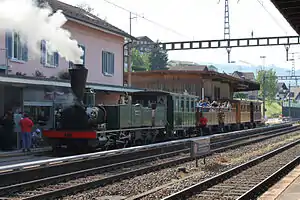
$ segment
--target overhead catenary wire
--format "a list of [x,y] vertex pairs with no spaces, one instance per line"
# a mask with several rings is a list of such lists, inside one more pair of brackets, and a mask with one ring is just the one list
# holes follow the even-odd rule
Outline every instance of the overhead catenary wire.
[[278,21],[271,12],[267,9],[262,0],[257,0],[257,1],[267,13],[272,19],[285,33],[287,36],[287,32],[288,32]]
[[162,28],[182,37],[184,37],[189,39],[193,38],[188,36],[187,36],[175,30],[165,26],[148,18],[145,17],[145,16],[138,14],[137,13],[130,10],[119,5],[108,0],[102,0],[105,1],[107,3],[112,5],[127,12],[132,13],[137,17],[144,19],[144,20],[149,22]]

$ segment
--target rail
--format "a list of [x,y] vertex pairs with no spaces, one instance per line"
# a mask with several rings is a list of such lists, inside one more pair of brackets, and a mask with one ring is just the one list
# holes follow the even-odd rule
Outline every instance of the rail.
[[[25,174],[31,171],[20,171],[14,178],[8,174],[7,178],[4,173],[2,178],[5,183],[0,189],[0,196],[5,199],[16,198],[15,194],[23,199],[44,199],[57,198],[65,195],[106,185],[116,181],[146,173],[184,162],[191,161],[193,158],[188,155],[183,155],[178,158],[172,159],[168,159],[163,162],[158,162],[154,165],[147,165],[146,163],[153,159],[170,157],[171,154],[178,154],[173,152],[171,153],[163,154],[147,157],[143,157],[135,160],[131,160],[120,163],[116,163],[103,166],[99,166],[95,164],[91,167],[82,168],[81,170],[60,172],[60,169],[55,167],[55,171],[60,173],[50,175],[51,173],[47,168],[44,172],[32,170],[30,174]],[[300,129],[296,126],[289,126],[291,127],[282,128],[254,135],[260,138],[240,143],[231,144],[230,146],[223,146],[219,149],[213,149],[212,152],[221,152],[225,150],[242,146],[260,141],[263,134],[268,134],[265,138],[274,137],[291,132],[295,129]],[[22,179],[26,176],[31,177],[31,178],[27,180]],[[131,170],[122,170],[124,167]],[[61,169],[66,169],[63,165]],[[42,174],[46,174],[46,176],[41,176]],[[112,173],[115,169],[117,172]],[[88,178],[84,180],[80,178]],[[72,167],[75,164],[71,163]],[[135,169],[136,165],[139,167]]]
[[263,155],[253,159],[245,163],[233,168],[226,171],[222,173],[210,178],[191,186],[180,191],[172,194],[162,199],[163,200],[172,200],[183,199],[187,199],[197,193],[206,190],[211,187],[230,178],[239,173],[260,163],[265,160],[269,159],[275,155],[280,153],[290,148],[299,144],[300,140],[297,140],[293,142],[283,146]]
[[[189,142],[198,138],[200,139],[201,137],[191,138],[173,141],[164,142],[160,143],[141,146],[106,151],[79,155],[65,157],[61,158],[57,158],[38,161],[9,165],[0,167],[0,173],[4,173],[6,172],[26,170],[39,167],[45,167],[81,161],[100,158],[105,157],[118,155],[123,154],[130,153],[159,148],[163,148]],[[266,131],[281,128],[292,126],[292,123],[284,123],[286,124],[277,125],[266,127],[237,131],[232,132],[228,133],[219,134],[208,136],[213,141],[223,140],[228,137],[232,137],[240,135]]]

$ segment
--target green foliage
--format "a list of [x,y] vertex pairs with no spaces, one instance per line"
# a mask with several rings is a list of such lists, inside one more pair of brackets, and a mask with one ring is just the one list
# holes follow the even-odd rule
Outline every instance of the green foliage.
[[149,55],[148,53],[141,53],[136,49],[132,49],[132,71],[148,71],[150,70],[150,66]]
[[282,108],[280,102],[273,102],[267,101],[266,104],[266,116],[269,118],[275,118],[280,117],[278,116],[282,114]]
[[234,93],[234,98],[242,99],[246,99],[248,96],[248,95],[244,93],[243,93],[238,92]]
[[155,70],[166,69],[166,68],[168,61],[168,56],[167,51],[160,48],[158,44],[159,44],[159,42],[158,40],[152,49],[149,58],[151,70]]
[[[263,91],[265,91],[266,98],[268,101],[272,101],[275,99],[277,91],[277,82],[276,71],[275,71],[272,69],[268,70],[262,70],[258,71],[257,76],[257,82],[261,83],[260,84],[260,88],[259,95],[261,97],[263,97]],[[263,78],[264,76],[265,73],[265,79]]]

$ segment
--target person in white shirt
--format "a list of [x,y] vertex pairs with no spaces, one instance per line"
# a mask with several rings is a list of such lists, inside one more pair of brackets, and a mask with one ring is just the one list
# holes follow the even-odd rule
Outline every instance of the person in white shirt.
[[15,115],[14,113],[14,118],[15,130],[14,130],[17,135],[17,149],[20,149],[21,147],[21,131],[20,122],[23,117],[22,111],[21,113],[19,110],[16,110]]

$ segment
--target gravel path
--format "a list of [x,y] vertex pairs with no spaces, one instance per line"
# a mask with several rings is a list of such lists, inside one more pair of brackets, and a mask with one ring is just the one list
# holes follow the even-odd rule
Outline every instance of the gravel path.
[[[292,141],[300,138],[300,131],[296,132],[291,133],[254,144],[227,151],[222,153],[215,154],[206,158],[206,165],[202,164],[201,159],[199,162],[199,167],[195,168],[195,162],[188,162],[169,168],[160,170],[128,179],[109,185],[99,188],[69,196],[62,198],[66,200],[76,199],[80,200],[95,199],[100,200],[125,199],[125,197],[129,199],[134,196],[159,187],[163,187],[141,199],[148,200],[160,199],[163,197],[171,194],[201,181],[240,164],[286,144]],[[179,169],[186,169],[187,173],[179,171]]]

